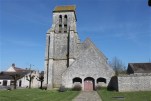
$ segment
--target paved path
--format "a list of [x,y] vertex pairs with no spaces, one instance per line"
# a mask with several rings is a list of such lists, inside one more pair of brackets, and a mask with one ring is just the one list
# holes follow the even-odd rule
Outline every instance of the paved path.
[[102,101],[100,97],[96,91],[86,92],[82,91],[76,98],[71,101]]

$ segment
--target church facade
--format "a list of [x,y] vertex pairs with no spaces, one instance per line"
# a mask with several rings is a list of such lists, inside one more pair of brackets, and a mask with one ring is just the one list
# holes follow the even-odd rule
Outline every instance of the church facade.
[[112,68],[108,65],[107,60],[107,59],[103,53],[97,49],[95,45],[93,44],[89,38],[87,38],[84,42],[80,42],[76,28],[76,24],[77,20],[76,15],[76,7],[74,6],[56,6],[53,12],[53,20],[52,27],[47,31],[46,36],[46,42],[45,59],[45,63],[44,84],[47,84],[48,89],[55,88],[57,88],[61,86],[65,86],[67,88],[71,88],[78,84],[82,87],[82,90],[94,90],[96,86],[100,85],[102,86],[106,86],[109,84],[111,77],[115,74]]

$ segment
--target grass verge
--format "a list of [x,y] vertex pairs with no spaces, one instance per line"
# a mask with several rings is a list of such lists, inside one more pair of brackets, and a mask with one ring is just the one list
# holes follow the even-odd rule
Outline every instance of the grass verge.
[[146,91],[132,92],[121,92],[111,91],[107,91],[107,89],[106,88],[102,88],[102,89],[98,91],[98,93],[101,97],[103,101],[151,101],[151,91]]
[[79,91],[73,91],[59,92],[55,90],[51,91],[47,90],[33,89],[17,89],[19,90],[5,91],[7,90],[3,91],[0,91],[0,101],[70,101],[79,94]]

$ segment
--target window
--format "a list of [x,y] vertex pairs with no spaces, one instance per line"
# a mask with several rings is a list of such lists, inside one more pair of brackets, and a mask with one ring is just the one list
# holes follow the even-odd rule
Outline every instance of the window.
[[63,32],[62,31],[62,25],[59,25],[59,33]]
[[59,25],[63,24],[62,23],[62,15],[59,15]]
[[14,85],[14,81],[12,81],[11,80],[10,85]]
[[67,33],[67,15],[65,15],[64,18],[64,33]]
[[67,25],[64,25],[64,32],[67,33]]
[[82,79],[78,77],[74,77],[76,78],[73,78],[73,83],[78,82],[82,83]]
[[59,33],[63,32],[62,31],[62,15],[59,15]]
[[67,15],[65,15],[64,18],[64,25],[67,25]]
[[97,79],[97,83],[102,82],[106,83],[106,79],[105,78],[101,78],[101,77]]
[[7,86],[7,81],[3,81],[3,86]]

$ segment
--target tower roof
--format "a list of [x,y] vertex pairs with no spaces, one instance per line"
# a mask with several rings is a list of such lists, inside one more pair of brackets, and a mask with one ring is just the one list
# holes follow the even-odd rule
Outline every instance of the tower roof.
[[70,5],[66,6],[56,6],[53,12],[59,12],[64,11],[62,12],[71,11],[75,12],[76,8],[76,6],[74,5]]

